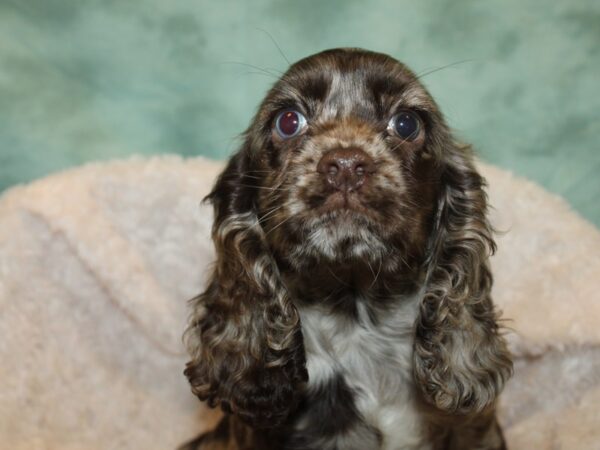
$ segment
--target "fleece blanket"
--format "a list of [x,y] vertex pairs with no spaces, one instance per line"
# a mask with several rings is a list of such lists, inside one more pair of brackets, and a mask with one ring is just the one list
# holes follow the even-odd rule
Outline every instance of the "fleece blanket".
[[[158,157],[84,166],[9,190],[0,199],[0,450],[85,450],[170,449],[215,423],[220,413],[207,409],[191,395],[182,371],[186,358],[181,339],[187,316],[186,301],[200,291],[214,255],[209,236],[212,215],[209,207],[200,203],[223,165],[199,158]],[[515,374],[504,391],[501,404],[501,420],[511,449],[600,449],[600,232],[571,211],[562,200],[503,170],[481,164],[480,168],[488,180],[499,249],[492,262],[496,280],[493,294],[508,321],[510,345],[515,357]]]

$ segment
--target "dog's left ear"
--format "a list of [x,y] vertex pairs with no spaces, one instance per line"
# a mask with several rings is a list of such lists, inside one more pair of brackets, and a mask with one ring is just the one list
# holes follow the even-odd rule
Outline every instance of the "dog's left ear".
[[461,414],[479,413],[492,406],[512,372],[512,361],[498,323],[498,315],[490,297],[492,278],[487,259],[495,250],[491,227],[487,219],[487,198],[484,190],[485,182],[473,165],[469,147],[454,145],[445,152],[442,170],[442,191],[439,201],[437,222],[431,247],[426,291],[420,307],[420,314],[417,320],[414,353],[414,368],[416,380],[426,401],[444,413]]

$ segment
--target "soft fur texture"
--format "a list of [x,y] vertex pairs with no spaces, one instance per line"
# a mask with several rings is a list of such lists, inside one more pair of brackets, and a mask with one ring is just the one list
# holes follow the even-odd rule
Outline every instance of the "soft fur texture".
[[[215,253],[209,240],[212,217],[210,207],[197,201],[208,193],[223,165],[201,159],[183,159],[171,156],[88,165],[7,191],[0,200],[0,448],[15,450],[110,450],[169,449],[198,432],[212,428],[219,417],[189,394],[189,388],[180,371],[187,358],[179,337],[188,312],[186,300],[200,291]],[[509,344],[515,359],[515,372],[501,396],[500,418],[510,450],[595,450],[600,439],[597,406],[600,401],[600,232],[569,209],[565,202],[527,181],[489,165],[477,165],[488,181],[492,224],[502,232],[497,235],[498,251],[491,259],[495,279],[493,297],[510,321]]]
[[[356,49],[330,49],[293,64],[267,94],[244,137],[242,148],[233,156],[208,198],[215,206],[213,237],[218,258],[206,289],[192,304],[193,312],[186,338],[191,357],[185,372],[196,395],[232,415],[226,419],[236,433],[214,432],[189,447],[206,449],[351,450],[504,449],[503,439],[495,418],[496,401],[512,371],[512,363],[490,295],[492,278],[487,261],[495,246],[487,216],[486,183],[474,167],[470,148],[455,141],[434,101],[417,78],[407,67],[387,55]],[[282,117],[294,117],[298,125],[288,122],[289,134],[278,128]]]

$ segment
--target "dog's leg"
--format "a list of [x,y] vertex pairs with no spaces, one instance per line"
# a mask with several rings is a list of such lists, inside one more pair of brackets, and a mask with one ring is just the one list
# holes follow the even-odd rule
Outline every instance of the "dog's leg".
[[229,416],[225,416],[214,430],[204,433],[179,447],[178,450],[237,450],[238,448],[235,436],[234,435]]
[[501,428],[498,423],[495,414],[489,416],[481,419],[455,428],[452,433],[446,450],[507,450],[507,448]]

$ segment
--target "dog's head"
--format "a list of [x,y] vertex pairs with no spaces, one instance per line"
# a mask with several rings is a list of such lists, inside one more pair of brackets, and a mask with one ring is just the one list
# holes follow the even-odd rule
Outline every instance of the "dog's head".
[[[270,247],[279,257],[298,269],[322,263],[333,264],[370,260],[378,264],[383,260],[388,269],[397,269],[401,264],[421,262],[434,224],[442,172],[440,164],[453,143],[437,106],[414,74],[402,64],[386,55],[354,49],[338,49],[323,52],[295,63],[268,93],[246,134],[246,141],[239,158],[245,161],[227,176],[241,175],[241,183],[249,188],[246,192],[254,197],[255,211]],[[217,199],[224,193],[218,189],[212,195]]]
[[355,49],[337,49],[320,53],[293,64],[268,93],[244,136],[244,143],[219,178],[209,197],[215,208],[214,239],[218,258],[208,289],[195,300],[191,323],[186,336],[192,359],[186,371],[195,393],[256,425],[280,423],[292,408],[300,385],[307,379],[299,315],[280,272],[304,274],[318,266],[340,267],[376,264],[385,275],[380,279],[411,278],[425,284],[420,315],[415,326],[415,377],[427,402],[448,413],[480,411],[492,404],[510,370],[510,361],[496,323],[496,315],[489,297],[491,278],[486,261],[494,246],[486,214],[484,181],[473,166],[469,148],[456,143],[434,101],[411,70],[387,55]]

